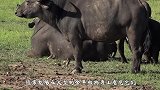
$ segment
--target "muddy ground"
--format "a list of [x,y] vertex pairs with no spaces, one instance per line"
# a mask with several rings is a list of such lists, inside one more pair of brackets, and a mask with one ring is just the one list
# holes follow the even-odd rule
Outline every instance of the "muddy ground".
[[[154,88],[152,86],[148,85],[140,85],[142,86],[134,85],[130,86],[116,85],[110,85],[103,82],[103,78],[101,77],[92,77],[88,75],[87,76],[87,72],[83,72],[83,73],[78,75],[74,75],[67,73],[72,70],[71,69],[66,67],[66,66],[59,63],[56,63],[50,67],[51,66],[44,63],[39,62],[35,63],[19,62],[17,63],[16,63],[8,65],[8,71],[6,72],[1,73],[0,78],[0,86],[2,90],[12,89],[15,90],[154,90]],[[69,67],[74,65],[72,62]],[[67,68],[68,70],[68,71],[65,69],[63,68]],[[93,82],[88,82],[91,81]]]

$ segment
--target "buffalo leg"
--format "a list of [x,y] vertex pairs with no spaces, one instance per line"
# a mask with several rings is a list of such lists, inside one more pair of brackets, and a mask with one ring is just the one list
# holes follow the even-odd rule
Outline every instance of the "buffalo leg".
[[154,64],[157,64],[158,62],[159,50],[157,49],[153,49],[152,57],[153,57]]
[[83,69],[82,62],[82,56],[81,58],[82,51],[81,53],[82,48],[80,51],[80,48],[76,46],[75,47],[74,56],[76,63],[75,62],[76,67],[75,65],[75,71],[71,72],[74,73],[81,73],[82,71],[81,70]]
[[81,73],[83,68],[82,63],[82,46],[83,44],[81,39],[80,39],[74,29],[73,32],[70,33],[75,33],[74,35],[72,34],[70,34],[69,38],[70,38],[72,44],[74,49],[73,51],[73,55],[75,60],[75,68],[72,72],[73,74],[77,73]]
[[110,57],[112,58],[116,58],[115,57],[117,51],[118,50],[114,51]]
[[[132,73],[136,73],[140,72],[140,63],[142,56],[141,48],[142,49],[140,46],[139,48],[138,45],[137,46],[134,42],[130,41],[130,43],[132,50],[133,54],[132,61],[133,59],[132,64]],[[135,45],[135,46],[134,47],[134,45]]]
[[98,59],[102,60],[100,61],[105,61],[106,58],[108,61],[108,56],[105,56],[104,49],[104,43],[103,42],[99,42],[98,44],[97,42],[97,47]]
[[[142,24],[139,24],[135,26],[134,22],[129,28],[127,31],[127,35],[129,40],[129,44],[130,44],[133,55],[132,58],[133,62],[132,60],[132,70],[131,68],[132,73],[139,73],[140,71],[140,63],[142,62],[140,62],[142,57],[143,51],[142,44],[143,46],[143,41],[142,36],[143,38],[143,32],[141,32],[145,30],[144,29],[143,26],[139,26]],[[142,31],[140,32],[139,33],[140,30]]]
[[50,56],[46,59],[54,59],[56,57],[54,53],[53,52],[51,43],[47,43],[48,48],[50,53]]
[[150,52],[145,52],[147,53],[144,53],[145,58],[148,64],[149,63],[153,63],[153,59],[151,57]]
[[125,40],[131,52],[132,52],[131,47],[129,44],[128,39],[126,36]]
[[122,63],[127,63],[126,56],[125,58],[124,51],[124,44],[125,38],[121,39],[120,39],[118,43],[118,50],[120,54]]
[[67,60],[66,67],[67,65],[67,68],[70,63],[70,59],[67,58]]

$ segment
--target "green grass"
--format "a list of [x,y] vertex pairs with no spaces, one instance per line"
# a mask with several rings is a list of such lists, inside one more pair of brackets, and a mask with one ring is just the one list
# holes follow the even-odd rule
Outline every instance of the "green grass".
[[[48,69],[48,73],[46,70],[44,74],[54,74],[51,72],[49,72],[49,70],[53,70],[57,69],[54,64],[57,63],[61,63],[61,61],[51,60],[46,60],[46,58],[35,59],[33,58],[29,58],[25,56],[25,52],[30,49],[30,38],[32,34],[32,30],[27,27],[28,22],[32,20],[23,19],[19,18],[14,15],[14,13],[16,9],[16,4],[21,2],[24,0],[0,0],[0,75],[11,71],[9,67],[8,66],[9,64],[13,64],[18,62],[22,62],[30,67],[30,64],[34,66],[35,65],[39,63],[43,63],[47,66]],[[131,68],[131,55],[130,51],[126,45],[125,53],[130,62],[129,64],[123,64],[116,60],[114,60],[103,62],[83,62],[84,68],[84,75],[86,75],[92,77],[99,77],[99,76],[105,79],[106,80],[115,80],[113,79],[120,80],[132,80],[136,81],[138,85],[150,85],[154,86],[158,90],[160,90],[160,65],[153,65],[149,64],[141,66],[142,72],[138,74],[131,74],[130,70]],[[158,21],[160,21],[160,1],[158,0],[150,0],[148,1],[152,8],[152,18]],[[36,75],[32,70],[27,73],[28,77],[32,77],[32,76]],[[119,57],[119,54],[117,54],[117,57]],[[73,69],[73,66],[69,67]],[[68,69],[64,69],[64,71],[66,70]]]

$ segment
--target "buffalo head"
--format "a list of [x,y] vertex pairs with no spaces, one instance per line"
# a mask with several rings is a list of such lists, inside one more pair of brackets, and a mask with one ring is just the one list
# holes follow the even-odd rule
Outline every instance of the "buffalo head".
[[17,15],[15,16],[26,18],[34,18],[39,16],[44,10],[45,8],[46,10],[50,8],[49,7],[51,1],[49,0],[25,0],[21,5],[17,5],[17,9],[15,13]]

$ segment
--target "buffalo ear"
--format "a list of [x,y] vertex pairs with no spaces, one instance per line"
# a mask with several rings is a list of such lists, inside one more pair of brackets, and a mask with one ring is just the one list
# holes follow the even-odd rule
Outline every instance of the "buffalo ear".
[[51,1],[49,0],[37,0],[40,4],[41,2],[41,7],[45,9],[48,9],[49,8],[48,3]]

